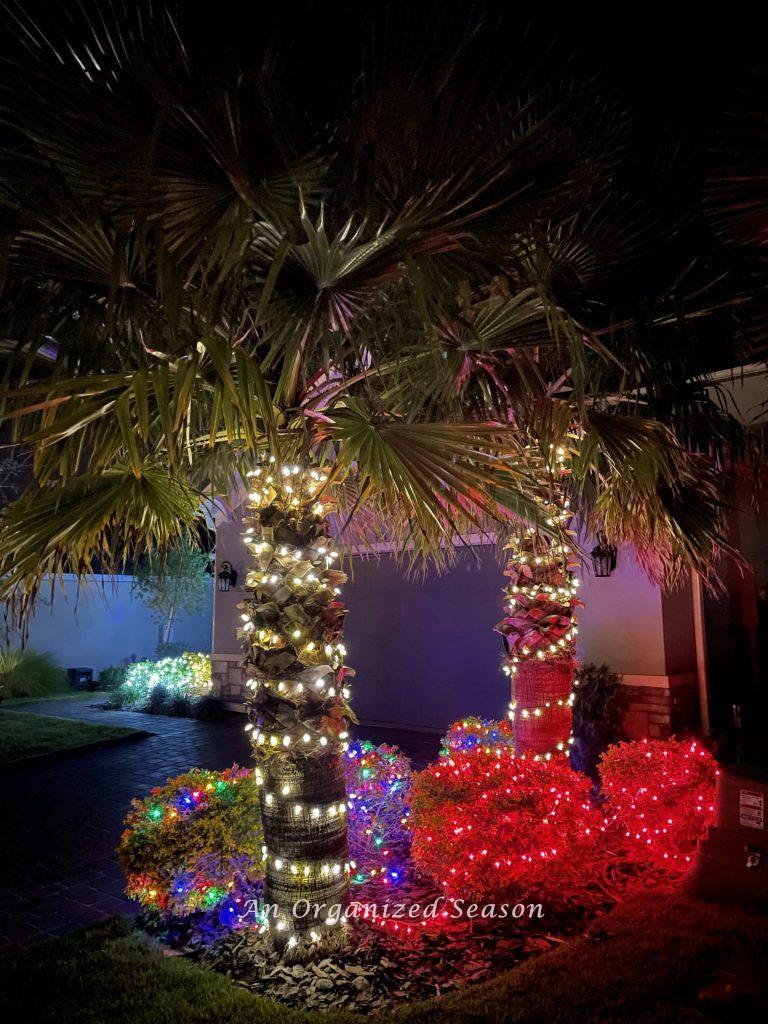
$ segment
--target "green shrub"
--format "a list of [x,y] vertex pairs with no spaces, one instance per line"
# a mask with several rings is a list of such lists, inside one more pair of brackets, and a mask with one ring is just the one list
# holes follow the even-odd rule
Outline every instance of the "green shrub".
[[571,766],[596,780],[598,760],[608,746],[622,739],[622,702],[621,677],[603,664],[586,663],[577,669],[578,684],[574,689],[575,697],[573,707],[573,731],[574,741],[570,754]]
[[222,715],[223,709],[223,705],[220,699],[213,695],[206,695],[193,702],[190,711],[191,717],[202,721],[214,719]]
[[98,686],[100,690],[109,691],[116,691],[124,683],[127,671],[127,667],[118,665],[104,668],[99,673],[97,679]]
[[144,710],[153,714],[163,714],[167,713],[172,699],[166,687],[161,684],[157,684],[150,692],[147,700],[145,704],[140,706],[140,710]]
[[134,801],[126,819],[118,854],[127,879],[127,895],[138,900],[145,909],[181,916],[200,911],[219,911],[225,906],[232,912],[230,901],[251,891],[263,874],[261,846],[262,842],[258,787],[252,770],[245,770],[235,766],[223,772],[193,769],[152,790],[149,798]]
[[[154,661],[143,661],[135,662],[126,667],[125,678],[120,690],[120,702],[124,705],[145,706],[151,701],[156,705],[177,697],[196,699],[210,693],[212,688],[211,663],[209,654],[187,652],[178,657],[164,658]],[[162,691],[163,700],[154,697],[155,691]]]
[[52,655],[30,650],[19,650],[1,649],[0,654],[0,700],[24,697],[44,697],[66,692],[69,688],[66,672]]
[[177,695],[168,700],[162,713],[172,716],[179,717],[191,717],[193,702],[188,697]]

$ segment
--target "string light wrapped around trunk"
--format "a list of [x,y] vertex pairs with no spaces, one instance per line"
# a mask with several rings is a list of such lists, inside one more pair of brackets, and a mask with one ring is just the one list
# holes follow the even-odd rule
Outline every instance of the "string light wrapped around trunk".
[[575,660],[576,610],[581,604],[577,597],[577,564],[569,540],[572,534],[568,527],[572,514],[567,492],[571,453],[564,447],[553,447],[543,466],[549,485],[549,497],[544,506],[547,531],[533,526],[524,527],[507,545],[509,556],[505,572],[510,581],[505,591],[505,616],[495,627],[504,640],[505,656],[503,670],[511,682],[511,699],[508,715],[514,729],[517,756],[529,756],[536,760],[548,760],[559,754],[567,754],[573,741],[571,731]]
[[351,720],[349,679],[354,673],[344,665],[345,649],[341,639],[345,610],[338,596],[346,575],[339,570],[328,528],[328,470],[278,463],[273,455],[249,474],[249,514],[246,520],[246,543],[254,559],[244,582],[250,596],[240,604],[244,665],[250,692],[248,729],[256,758],[264,838],[265,877],[264,904],[274,909],[263,922],[277,946],[298,955],[310,947],[343,941],[349,879],[356,866],[349,860],[347,840],[347,800],[342,759]]

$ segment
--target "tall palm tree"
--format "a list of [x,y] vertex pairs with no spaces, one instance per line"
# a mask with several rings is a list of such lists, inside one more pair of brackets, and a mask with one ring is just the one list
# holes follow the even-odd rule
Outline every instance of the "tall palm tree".
[[340,758],[351,713],[341,631],[343,616],[332,535],[370,542],[383,534],[411,562],[444,561],[467,535],[524,523],[551,546],[568,540],[551,511],[551,455],[578,431],[569,488],[588,522],[638,543],[651,569],[673,576],[683,566],[707,567],[721,540],[716,484],[666,427],[601,400],[619,330],[607,330],[595,284],[616,253],[633,249],[635,228],[611,206],[611,175],[619,150],[615,114],[583,89],[561,84],[506,92],[493,59],[493,37],[468,18],[435,24],[403,9],[380,11],[357,70],[345,41],[299,33],[294,54],[279,33],[242,64],[197,42],[165,8],[83,5],[33,16],[9,7],[17,47],[0,93],[5,135],[2,194],[6,229],[1,334],[7,386],[3,410],[11,442],[33,450],[32,479],[24,495],[4,510],[0,527],[3,596],[29,608],[45,576],[118,570],[147,548],[164,551],[195,524],[204,496],[225,499],[249,486],[251,566],[242,614],[245,663],[255,693],[250,722],[262,786],[268,902],[276,904],[275,940],[302,950],[338,927],[339,913],[296,919],[290,907],[298,894],[327,907],[344,903],[346,838]]

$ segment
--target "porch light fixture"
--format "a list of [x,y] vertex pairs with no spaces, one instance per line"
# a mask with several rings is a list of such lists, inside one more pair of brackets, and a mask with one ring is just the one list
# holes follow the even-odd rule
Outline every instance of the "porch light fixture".
[[229,561],[224,561],[221,566],[221,569],[217,575],[217,587],[220,592],[226,592],[236,586],[238,574]]
[[605,535],[599,534],[597,538],[598,543],[590,552],[593,564],[594,575],[597,577],[609,577],[616,567],[617,559],[617,550],[615,546],[608,543]]

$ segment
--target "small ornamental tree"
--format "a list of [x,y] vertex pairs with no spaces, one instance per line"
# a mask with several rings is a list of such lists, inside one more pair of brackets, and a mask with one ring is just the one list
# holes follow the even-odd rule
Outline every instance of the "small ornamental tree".
[[597,779],[597,761],[609,745],[618,741],[622,735],[622,713],[623,705],[621,677],[604,664],[598,665],[589,663],[578,666],[578,679],[575,683],[573,706],[573,725],[574,743],[571,748],[570,761],[573,768]]
[[169,646],[172,642],[174,621],[180,612],[194,613],[201,611],[211,590],[210,555],[194,545],[185,534],[180,543],[169,550],[164,560],[154,555],[148,555],[138,563],[134,572],[134,588],[160,624],[160,639],[158,654],[169,653]]
[[690,865],[696,842],[713,819],[716,782],[719,770],[713,756],[695,740],[645,740],[611,745],[599,762],[599,774],[607,801],[603,809],[606,818],[604,827],[607,831],[618,830],[627,842],[628,855],[643,864],[672,873],[684,873]]
[[417,867],[436,882],[448,897],[478,900],[534,899],[561,906],[577,901],[591,882],[597,880],[596,850],[601,839],[601,818],[590,802],[590,780],[573,772],[565,760],[534,761],[532,757],[516,758],[508,750],[492,754],[476,751],[440,761],[414,776],[412,794],[413,859]]

